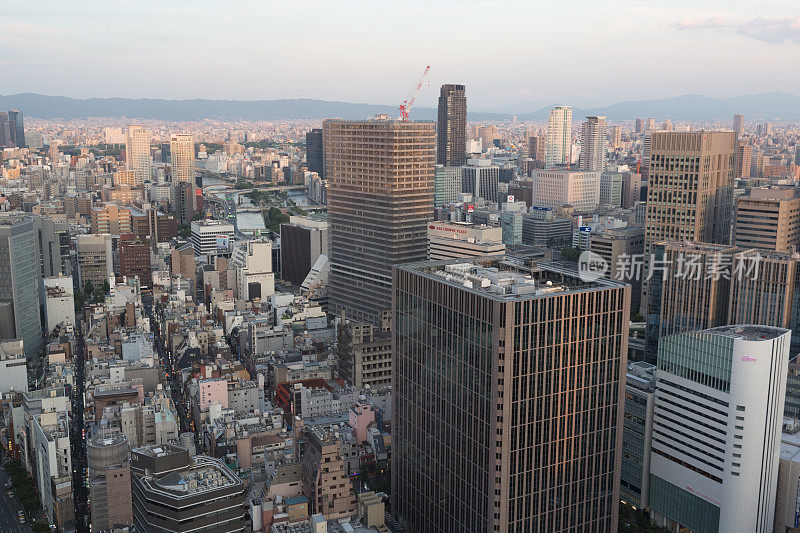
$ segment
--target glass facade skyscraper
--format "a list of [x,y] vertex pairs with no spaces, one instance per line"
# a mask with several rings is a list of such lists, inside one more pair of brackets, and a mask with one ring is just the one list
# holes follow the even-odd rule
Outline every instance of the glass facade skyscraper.
[[29,216],[14,214],[0,217],[0,336],[1,340],[14,339],[23,339],[25,356],[29,359],[37,358],[43,346],[40,308],[40,285],[42,284],[41,263],[34,220]]
[[320,177],[324,177],[323,156],[323,133],[321,128],[315,128],[306,133],[306,160],[309,172],[316,172]]
[[622,442],[621,420],[628,328],[630,287],[607,279],[584,283],[574,271],[504,257],[448,260],[401,265],[394,270],[393,331],[394,397],[392,477],[393,512],[413,532],[477,531],[530,532],[577,531],[601,532],[616,531]]
[[9,129],[11,140],[11,144],[20,148],[27,147],[25,138],[23,114],[21,111],[12,110],[8,112],[9,125]]

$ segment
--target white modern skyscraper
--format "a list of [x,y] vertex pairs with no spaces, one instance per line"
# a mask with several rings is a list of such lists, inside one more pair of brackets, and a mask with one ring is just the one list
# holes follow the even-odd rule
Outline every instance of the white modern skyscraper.
[[545,160],[546,168],[552,168],[557,165],[569,165],[571,161],[571,152],[572,142],[571,138],[572,122],[572,109],[568,106],[556,106],[551,111],[548,120],[548,124],[546,141]]
[[703,331],[682,333],[662,338],[659,343],[658,363],[650,473],[650,508],[657,523],[675,531],[685,528],[698,533],[770,533],[773,527],[791,332],[782,328],[744,325],[719,327]]
[[606,124],[604,116],[588,116],[586,121],[582,123],[581,136],[580,170],[584,171],[596,171],[601,172],[605,170],[606,162],[606,148],[607,144],[606,135]]
[[173,182],[194,182],[194,146],[192,134],[172,134],[170,138],[170,158]]
[[134,172],[134,177],[135,185],[139,186],[146,180],[150,178],[151,165],[150,146],[150,132],[137,125],[129,125],[126,134],[125,142],[126,146],[126,154],[127,170]]

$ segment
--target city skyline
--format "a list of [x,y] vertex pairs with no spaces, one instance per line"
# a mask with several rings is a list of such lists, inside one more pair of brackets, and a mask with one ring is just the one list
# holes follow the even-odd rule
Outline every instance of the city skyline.
[[[110,9],[92,1],[68,6],[8,6],[1,44],[6,52],[0,64],[18,73],[5,86],[4,93],[38,92],[79,97],[230,98],[247,100],[295,97],[399,104],[424,65],[431,64],[431,87],[450,82],[469,84],[472,110],[520,111],[560,102],[578,106],[606,105],[615,101],[700,93],[728,97],[761,92],[764,80],[780,74],[785,86],[796,85],[800,77],[782,66],[800,58],[800,36],[795,5],[781,0],[758,6],[713,1],[700,8],[685,1],[644,6],[626,0],[570,6],[530,6],[520,2],[469,2],[465,4],[433,6],[413,1],[396,8],[348,2],[331,5],[309,0],[289,4],[238,4],[236,9],[221,10],[209,2],[194,2],[191,7],[118,3]],[[474,28],[480,20],[482,39],[451,39],[432,30],[440,26]],[[435,107],[437,93],[432,89],[419,95],[419,106]],[[212,78],[204,74],[215,65],[224,65],[235,85],[225,77]],[[219,42],[205,47],[193,45],[204,31],[218,36]],[[266,56],[270,69],[253,69],[250,53]],[[552,47],[554,54],[530,54],[540,46]],[[283,21],[266,34],[261,30],[268,21]],[[570,21],[571,32],[563,32],[557,20]],[[104,76],[90,76],[102,64]],[[154,85],[151,79],[170,80]]]
[[4,7],[0,37],[0,380],[0,532],[59,532],[348,533],[800,533],[800,88],[800,9],[795,1],[580,0],[557,4],[514,0],[234,2],[46,1]]

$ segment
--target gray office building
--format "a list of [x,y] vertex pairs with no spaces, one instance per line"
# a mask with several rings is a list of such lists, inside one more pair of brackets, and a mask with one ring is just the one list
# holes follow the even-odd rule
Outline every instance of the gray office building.
[[476,198],[482,198],[490,202],[496,202],[498,198],[499,180],[500,171],[498,165],[492,165],[490,160],[486,159],[470,159],[467,165],[462,167],[462,192],[471,194]]
[[531,208],[534,213],[524,218],[522,222],[522,243],[529,245],[538,245],[551,246],[554,242],[567,243],[571,243],[573,231],[571,219],[550,217],[544,218],[539,215],[535,210],[548,209],[535,207]]
[[52,277],[60,274],[71,275],[72,271],[69,251],[70,243],[69,226],[67,222],[55,221],[45,217],[35,216],[34,221],[40,255],[42,277]]
[[40,258],[34,219],[27,215],[15,214],[0,215],[0,339],[23,339],[25,356],[30,359],[37,358],[43,346],[40,310],[40,287],[43,283],[40,265]]
[[492,531],[560,531],[605,532],[617,530],[622,444],[623,395],[627,348],[630,286],[610,280],[582,281],[576,271],[507,256],[410,263],[394,269],[393,332],[393,389],[392,511],[411,532]]
[[315,128],[306,133],[306,160],[309,172],[316,172],[320,177],[324,177],[323,154],[323,131],[319,128]]
[[649,500],[650,461],[656,381],[656,365],[641,361],[630,364],[626,378],[623,431],[623,455],[621,472],[620,493],[621,500],[637,508],[647,508]]
[[8,114],[4,112],[0,112],[0,148],[11,147],[13,146],[12,138],[9,119]]
[[24,131],[24,126],[23,113],[20,111],[12,110],[8,112],[9,130],[11,144],[17,147],[22,148],[27,147]]

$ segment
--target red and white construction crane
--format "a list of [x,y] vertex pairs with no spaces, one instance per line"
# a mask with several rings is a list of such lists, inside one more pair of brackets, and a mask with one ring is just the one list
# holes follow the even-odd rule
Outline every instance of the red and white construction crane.
[[422,86],[430,70],[430,64],[425,69],[418,82],[399,107],[401,114],[399,118],[400,121],[409,121],[409,113]]

